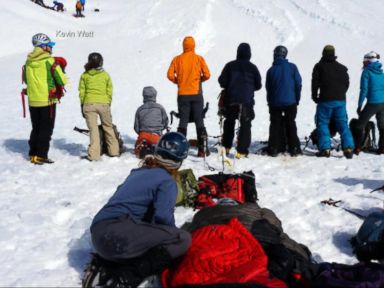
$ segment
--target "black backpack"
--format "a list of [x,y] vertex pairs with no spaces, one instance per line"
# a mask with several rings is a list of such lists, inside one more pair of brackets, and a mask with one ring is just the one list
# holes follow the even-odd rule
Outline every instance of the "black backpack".
[[[329,127],[331,138],[335,137],[337,132],[336,123],[334,119],[332,117],[330,120]],[[312,142],[313,145],[317,146],[319,142],[318,140],[317,129],[317,128],[313,130],[310,135],[309,138]]]
[[[367,152],[373,152],[377,150],[376,141],[375,129],[375,125],[373,121],[369,121],[366,126],[364,130],[364,133],[362,138],[362,142],[360,146],[362,151]],[[351,119],[351,120],[349,124],[352,135],[356,146],[358,146],[356,142],[358,131],[356,130],[356,126],[359,120],[355,118]]]

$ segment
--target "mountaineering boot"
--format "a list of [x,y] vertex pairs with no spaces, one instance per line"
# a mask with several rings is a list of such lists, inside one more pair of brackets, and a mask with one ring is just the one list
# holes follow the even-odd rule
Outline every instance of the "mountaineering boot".
[[247,158],[248,154],[244,153],[237,152],[235,157],[238,159]]
[[30,156],[30,162],[37,165],[43,165],[44,163],[38,160],[38,156]]
[[302,155],[302,149],[301,151],[300,147],[295,147],[291,149],[290,148],[289,155],[290,153],[291,157],[295,157],[299,155]]
[[206,152],[207,133],[205,127],[200,127],[202,128],[196,128],[197,140],[198,144],[197,142],[198,152],[197,157],[205,157],[206,155],[208,156],[207,150]]
[[30,160],[31,158],[31,163],[40,165],[45,164],[53,164],[54,162],[54,161],[48,158],[41,157],[37,156],[31,156]]
[[324,149],[322,150],[321,150],[318,152],[316,154],[317,157],[324,157],[329,158],[330,156],[330,149]]
[[112,277],[107,271],[103,264],[108,262],[104,260],[97,254],[93,254],[91,262],[87,266],[84,271],[84,276],[82,280],[82,288],[106,287],[116,287],[116,281]]
[[137,287],[143,280],[149,276],[154,275],[160,274],[163,270],[171,264],[172,259],[170,255],[166,249],[160,245],[149,250],[141,256],[136,258],[128,259],[120,267],[114,268],[111,272],[114,276],[117,281],[117,287]]
[[182,134],[186,137],[187,135],[187,128],[183,128],[179,127],[177,128],[177,132],[178,132]]
[[350,148],[346,148],[348,149],[344,149],[343,152],[344,156],[348,159],[352,159],[353,157],[353,150]]
[[380,156],[380,154],[384,154],[384,129],[379,129],[379,137],[378,148],[377,152]]
[[359,155],[361,151],[361,147],[356,147],[353,152],[354,152],[355,155]]
[[232,148],[225,148],[225,153],[227,157],[230,153],[230,149]]
[[267,155],[271,156],[272,157],[277,157],[279,153],[279,151],[275,148],[271,147],[267,147],[267,150],[266,148]]

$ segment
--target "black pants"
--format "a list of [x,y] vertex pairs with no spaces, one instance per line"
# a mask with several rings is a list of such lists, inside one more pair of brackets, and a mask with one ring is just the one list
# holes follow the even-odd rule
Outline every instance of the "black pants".
[[200,93],[199,95],[189,96],[178,96],[177,100],[178,106],[178,110],[180,117],[179,128],[183,129],[187,129],[188,123],[190,122],[194,122],[196,126],[196,129],[204,128],[204,119],[203,110],[204,102],[203,97]]
[[240,127],[238,136],[237,149],[238,152],[244,154],[248,154],[248,150],[250,145],[251,139],[251,122],[255,116],[253,108],[253,105],[231,105],[226,107],[224,115],[225,118],[224,123],[223,146],[226,148],[231,148],[232,146],[235,131],[235,124],[237,119],[239,119]]
[[372,116],[376,115],[377,124],[379,131],[379,149],[384,150],[384,104],[366,104],[359,116],[355,129],[356,129],[356,135],[355,144],[357,148],[361,148],[360,146],[363,139],[364,130],[367,124]]
[[295,149],[300,149],[300,143],[299,139],[297,135],[297,129],[295,120],[297,113],[297,105],[293,105],[291,106],[281,107],[279,108],[269,107],[270,119],[269,139],[268,144],[269,148],[277,151],[278,152],[285,152],[286,148],[286,145],[288,145],[288,150],[291,151]]
[[56,103],[51,106],[41,107],[29,107],[30,114],[32,125],[32,130],[30,135],[29,144],[30,149],[29,152],[29,156],[38,156],[44,158],[48,158],[48,154],[50,142],[54,127],[56,112]]

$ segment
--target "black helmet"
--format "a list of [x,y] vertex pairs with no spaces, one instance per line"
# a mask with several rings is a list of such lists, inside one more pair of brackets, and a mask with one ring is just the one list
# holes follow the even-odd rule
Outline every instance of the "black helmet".
[[275,46],[274,53],[274,58],[280,57],[285,58],[286,58],[286,57],[288,53],[288,51],[286,47],[281,45],[280,45],[276,47]]
[[94,53],[89,54],[88,58],[88,62],[86,65],[86,70],[93,69],[99,68],[103,66],[103,58],[101,54],[96,52],[92,52]]
[[189,142],[183,134],[176,132],[170,132],[163,135],[160,139],[155,148],[155,155],[159,155],[163,158],[172,160],[176,162],[180,162],[184,160],[188,156],[189,146]]

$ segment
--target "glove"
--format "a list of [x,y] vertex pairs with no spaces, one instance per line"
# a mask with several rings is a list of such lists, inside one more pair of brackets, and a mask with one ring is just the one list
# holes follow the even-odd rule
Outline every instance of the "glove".
[[312,99],[317,105],[319,103],[319,99],[318,99],[317,95],[313,95],[312,98]]
[[83,104],[81,104],[81,113],[83,118],[85,118],[85,115],[83,111]]
[[356,111],[358,116],[360,116],[361,112],[361,107],[358,107]]

